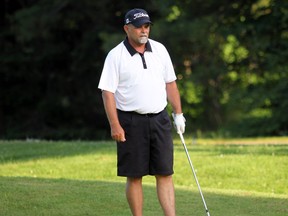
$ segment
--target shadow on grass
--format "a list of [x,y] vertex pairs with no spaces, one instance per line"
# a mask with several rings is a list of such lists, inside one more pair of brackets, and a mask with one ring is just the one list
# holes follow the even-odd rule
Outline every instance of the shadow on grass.
[[93,142],[83,141],[0,141],[0,153],[1,151],[0,159],[0,163],[23,161],[34,159],[45,158],[54,158],[72,156],[76,155],[91,154],[96,153],[107,154],[116,152],[116,146],[113,141],[109,142],[102,141],[104,142],[97,141]]
[[[124,216],[131,215],[124,194],[125,184],[117,182],[91,181],[82,181],[62,179],[47,179],[14,177],[0,177],[0,215],[11,216],[20,216],[24,215],[35,216],[57,215],[70,216],[95,215],[104,216]],[[211,216],[268,216],[282,216],[288,214],[288,200],[283,198],[272,198],[257,196],[252,196],[251,194],[241,195],[231,195],[215,193],[211,193],[203,191]],[[200,196],[198,192],[176,187],[176,198],[177,216],[193,215],[197,216],[206,215]],[[159,206],[155,190],[155,186],[144,185],[144,194],[145,198],[144,205],[144,216],[150,216],[163,215]]]
[[[288,145],[235,145],[237,144],[229,145],[204,145],[186,144],[189,151],[189,152],[193,153],[209,155],[262,155],[287,156],[288,154]],[[182,144],[177,144],[174,149],[177,151],[182,152],[183,148]]]
[[[0,163],[23,161],[42,158],[55,158],[87,154],[107,154],[116,153],[116,144],[112,141],[106,142],[94,141],[36,141],[0,141]],[[247,154],[262,155],[288,155],[288,145],[273,145],[269,146],[265,145],[246,146],[240,145],[216,145],[218,146],[192,145],[187,143],[187,147],[191,154],[216,155],[232,154],[243,155]],[[176,142],[175,147],[174,146],[175,152],[183,152],[183,146]]]

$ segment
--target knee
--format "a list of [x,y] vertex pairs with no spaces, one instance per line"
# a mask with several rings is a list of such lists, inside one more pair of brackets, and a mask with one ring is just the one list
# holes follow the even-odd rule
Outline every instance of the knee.
[[173,175],[166,176],[156,175],[155,177],[157,182],[172,182],[173,181],[172,176]]
[[142,177],[127,177],[127,183],[131,185],[132,184],[137,185],[138,184],[142,184]]

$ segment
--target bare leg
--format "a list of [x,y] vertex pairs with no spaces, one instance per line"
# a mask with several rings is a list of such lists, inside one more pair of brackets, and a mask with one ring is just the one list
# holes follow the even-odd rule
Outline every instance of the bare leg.
[[126,196],[133,216],[142,216],[143,202],[142,182],[142,177],[138,178],[133,178],[127,177],[126,188]]
[[174,186],[172,176],[156,176],[157,188],[157,193],[160,204],[164,212],[164,215],[167,216],[174,216],[176,215],[175,206],[175,197]]

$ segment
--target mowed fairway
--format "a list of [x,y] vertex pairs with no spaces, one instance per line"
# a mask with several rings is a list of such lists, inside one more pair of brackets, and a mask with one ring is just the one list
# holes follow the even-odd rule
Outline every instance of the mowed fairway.
[[[116,147],[114,142],[58,141],[46,141],[29,140],[25,141],[0,141],[0,215],[11,216],[25,215],[34,216],[62,215],[69,216],[75,215],[124,216],[131,215],[125,197],[125,179],[116,176]],[[212,216],[281,216],[288,215],[288,138],[277,138],[229,140],[192,140],[186,137],[186,143],[208,207]],[[178,216],[193,215],[197,216],[206,215],[196,184],[180,140],[176,138],[175,143],[175,168],[174,180],[176,192],[176,207]],[[144,216],[150,216],[163,215],[156,196],[154,177],[148,176],[143,178],[144,186]]]

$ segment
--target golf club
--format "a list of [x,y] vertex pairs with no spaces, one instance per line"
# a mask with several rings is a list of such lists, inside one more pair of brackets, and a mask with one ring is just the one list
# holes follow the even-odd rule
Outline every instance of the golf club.
[[201,190],[201,188],[197,178],[196,173],[193,166],[190,156],[187,149],[183,135],[180,131],[178,134],[179,134],[180,138],[185,150],[188,160],[194,176],[197,186],[203,202],[205,210],[207,214],[207,216],[210,216],[210,214],[207,207],[203,194]]

